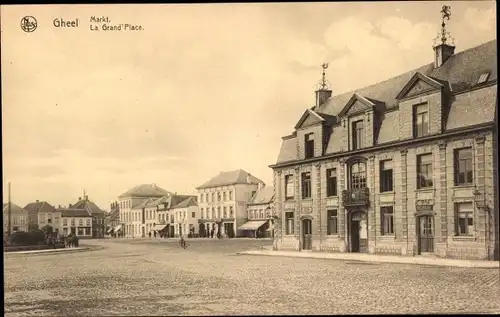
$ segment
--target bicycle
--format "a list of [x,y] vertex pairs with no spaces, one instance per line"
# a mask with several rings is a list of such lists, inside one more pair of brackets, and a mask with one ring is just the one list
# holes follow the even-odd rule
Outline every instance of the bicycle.
[[180,242],[180,246],[184,249],[187,249],[189,245],[188,245],[187,241],[181,238]]

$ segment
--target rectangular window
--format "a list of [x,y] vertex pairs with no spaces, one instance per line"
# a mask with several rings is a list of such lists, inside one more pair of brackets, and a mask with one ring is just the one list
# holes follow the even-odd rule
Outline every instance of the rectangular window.
[[191,215],[192,218],[195,218],[196,217],[196,213],[193,211]]
[[219,202],[222,200],[221,195],[221,194],[219,191],[217,194],[218,203]]
[[432,162],[433,158],[432,154],[425,154],[417,156],[417,189],[428,188],[433,187],[433,169]]
[[293,199],[295,194],[294,191],[294,179],[293,175],[286,175],[285,178],[285,198],[288,199]]
[[429,116],[427,104],[422,104],[420,105],[416,105],[414,108],[414,137],[421,137],[425,136],[429,134]]
[[68,222],[66,218],[64,218],[63,221],[63,226],[67,226]]
[[229,218],[233,218],[233,206],[230,206],[229,209],[229,214],[230,212],[229,217]]
[[226,201],[227,199],[227,192],[224,192],[223,195],[223,200]]
[[305,199],[310,198],[312,197],[311,188],[311,173],[309,172],[304,172],[306,173],[302,173],[302,180],[301,178],[302,184],[302,198]]
[[338,233],[338,214],[337,210],[328,210],[327,213],[328,218],[327,221],[327,235],[337,235]]
[[209,197],[207,192],[205,195],[205,202],[208,202],[209,201]]
[[223,208],[223,218],[227,218],[227,208],[225,205]]
[[384,206],[380,208],[381,212],[381,234],[384,235],[393,235],[394,233],[394,215],[393,206]]
[[200,208],[201,214],[201,219],[204,219],[205,215],[204,214],[204,209],[202,208]]
[[87,227],[90,227],[91,225],[91,219],[87,219]]
[[474,233],[474,211],[473,206],[471,202],[465,203],[456,203],[456,236],[472,236]]
[[389,192],[393,191],[393,165],[392,160],[386,160],[380,162],[380,192]]
[[71,226],[74,227],[75,225],[75,219],[71,219]]
[[457,149],[454,154],[455,185],[471,185],[473,182],[473,176],[472,149],[470,146],[469,148]]
[[363,139],[363,131],[364,127],[363,124],[363,120],[359,120],[352,123],[352,142],[353,150],[359,149],[363,147],[364,144]]
[[211,194],[211,202],[214,202],[215,200],[215,194],[213,191]]
[[314,133],[310,133],[305,135],[305,159],[314,157]]
[[83,225],[83,219],[79,219],[79,226],[82,227]]
[[329,197],[333,196],[337,196],[337,176],[336,169],[329,169],[326,171],[327,175],[327,196]]
[[202,193],[200,196],[200,201],[202,204],[203,200],[204,195]]
[[229,200],[232,200],[233,198],[233,192],[231,191],[229,191]]
[[294,233],[294,213],[292,212],[286,212],[285,214],[285,218],[286,224],[285,222],[286,228],[286,235],[293,235]]

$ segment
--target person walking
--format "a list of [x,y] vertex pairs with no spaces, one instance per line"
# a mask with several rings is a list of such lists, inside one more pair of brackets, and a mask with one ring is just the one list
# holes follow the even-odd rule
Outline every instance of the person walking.
[[150,230],[148,236],[149,234],[149,238],[151,238],[151,234],[152,235]]

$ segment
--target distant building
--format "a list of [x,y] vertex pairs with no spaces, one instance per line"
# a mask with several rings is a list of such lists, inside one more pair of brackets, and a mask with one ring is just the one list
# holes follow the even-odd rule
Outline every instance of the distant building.
[[88,211],[84,209],[68,207],[69,208],[59,208],[58,211],[61,215],[62,219],[62,233],[66,236],[70,234],[75,235],[82,238],[92,238],[92,216]]
[[112,202],[110,208],[110,212],[106,215],[105,220],[106,233],[109,234],[117,234],[117,236],[119,232],[116,232],[117,227],[119,230],[120,226],[120,217],[119,213],[120,211],[118,202]]
[[[29,215],[28,211],[17,205],[11,202],[10,207],[10,232],[12,233],[18,231],[28,231],[29,227]],[[9,204],[4,202],[3,207],[3,225],[4,233],[8,233],[9,225]]]
[[170,196],[171,193],[161,188],[155,184],[142,184],[131,189],[122,194],[118,197],[120,220],[122,227],[117,229],[118,231],[124,229],[124,237],[140,237],[146,235],[145,219],[143,219],[144,213],[143,214],[144,209],[147,204],[146,201],[152,202],[151,198],[160,198],[164,196]]
[[[173,237],[175,236],[174,220],[174,216],[171,211],[173,207],[192,196],[187,195],[179,195],[176,193],[169,196],[165,196],[159,199],[148,204],[145,209],[147,214],[146,221],[152,233],[156,232],[162,236]],[[152,220],[154,222],[151,224]]]
[[179,236],[198,235],[199,229],[198,221],[199,217],[199,210],[196,196],[191,196],[178,204],[172,207],[169,212],[173,215],[174,221],[174,230],[175,236]]
[[273,227],[273,214],[274,188],[270,186],[258,188],[256,193],[252,197],[248,203],[247,212],[248,221],[239,227],[240,230],[246,231],[246,235],[252,237],[272,237]]
[[247,205],[251,197],[255,194],[259,187],[265,185],[262,181],[243,170],[239,169],[234,171],[222,172],[203,184],[197,187],[198,193],[198,205],[200,210],[199,229],[199,233],[209,233],[214,229],[215,235],[219,229],[230,237],[240,236],[245,235],[243,231],[238,229],[238,226],[244,224],[247,219]]
[[99,208],[96,204],[88,199],[88,195],[84,195],[84,197],[79,197],[79,201],[72,205],[72,209],[81,209],[87,211],[91,215],[92,219],[92,238],[104,238],[105,230],[105,212]]
[[52,227],[54,232],[61,232],[61,213],[52,205],[45,201],[40,201],[36,200],[34,203],[30,203],[23,208],[28,211],[29,217],[30,228],[37,229],[35,228],[41,229],[47,225]]

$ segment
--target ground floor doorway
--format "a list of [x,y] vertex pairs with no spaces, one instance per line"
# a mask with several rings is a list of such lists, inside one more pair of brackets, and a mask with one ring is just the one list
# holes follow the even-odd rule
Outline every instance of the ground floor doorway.
[[349,247],[349,251],[353,253],[366,253],[368,250],[367,224],[367,219],[366,212],[360,210],[356,210],[351,212],[349,216],[348,227],[347,226],[349,241],[348,240]]
[[417,217],[417,234],[418,254],[434,253],[434,215],[422,215]]
[[301,249],[304,250],[312,250],[312,220],[308,218],[302,220],[302,225],[301,223],[302,231],[302,245]]

